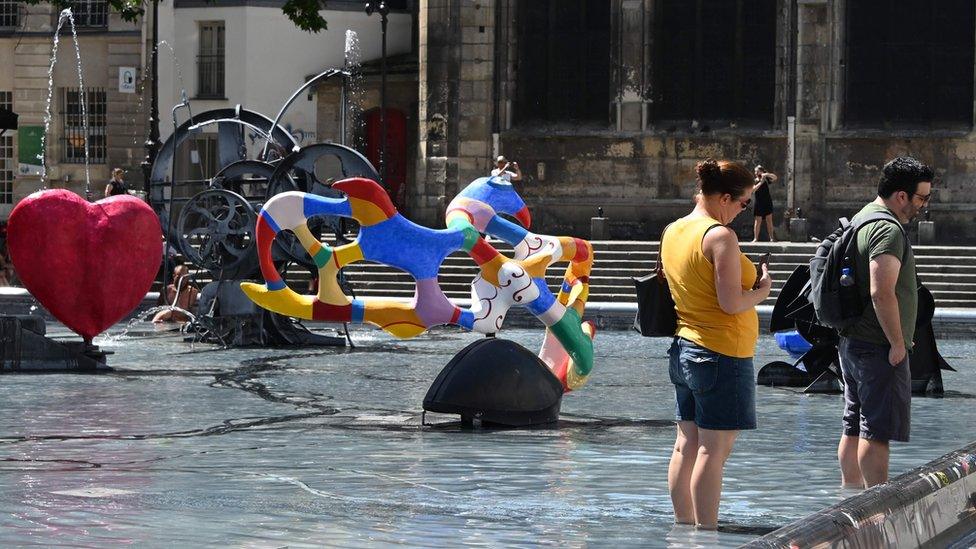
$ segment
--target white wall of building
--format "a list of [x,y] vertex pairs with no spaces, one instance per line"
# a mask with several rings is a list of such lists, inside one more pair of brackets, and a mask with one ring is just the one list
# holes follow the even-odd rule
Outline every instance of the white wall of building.
[[[238,104],[273,118],[290,95],[306,81],[306,77],[343,64],[346,29],[358,32],[362,62],[377,59],[381,53],[380,17],[374,14],[371,18],[361,11],[327,10],[322,11],[329,29],[313,35],[298,29],[278,8],[253,6],[186,8],[174,9],[172,1],[160,4],[159,38],[173,44],[194,114],[219,107],[232,107]],[[225,101],[194,99],[197,92],[198,23],[207,21],[225,21]],[[159,59],[161,136],[165,139],[173,132],[171,109],[179,101],[180,85],[172,52],[163,45]],[[316,143],[315,98],[310,100],[304,94],[292,104],[283,119],[283,125],[290,127],[303,144]],[[411,15],[404,13],[389,14],[387,41],[387,56],[408,53],[411,47]],[[186,120],[184,111],[179,121]]]

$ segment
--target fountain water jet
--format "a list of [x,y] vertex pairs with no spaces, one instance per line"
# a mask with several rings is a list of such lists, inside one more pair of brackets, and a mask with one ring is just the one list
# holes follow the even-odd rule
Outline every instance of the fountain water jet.
[[46,143],[52,117],[51,108],[54,85],[54,68],[57,62],[61,30],[66,20],[70,23],[76,54],[77,69],[79,82],[79,98],[84,135],[85,181],[87,198],[91,199],[90,175],[89,138],[89,131],[87,111],[87,96],[84,84],[81,56],[73,14],[69,7],[60,12],[57,26],[54,34],[51,60],[48,71],[48,88],[45,108],[44,129],[41,140],[41,153],[37,156],[41,163],[41,177],[42,187],[46,188],[47,173],[46,154]]

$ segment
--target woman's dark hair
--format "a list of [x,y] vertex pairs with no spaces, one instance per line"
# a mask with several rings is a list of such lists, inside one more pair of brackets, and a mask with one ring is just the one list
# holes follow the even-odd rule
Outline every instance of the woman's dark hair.
[[878,186],[878,196],[885,199],[890,198],[895,192],[903,191],[911,195],[915,193],[920,182],[931,182],[934,177],[932,169],[914,158],[905,156],[893,159],[884,165]]
[[698,177],[698,186],[703,195],[728,194],[735,198],[742,196],[746,191],[754,185],[754,176],[741,164],[725,160],[719,161],[707,159],[695,166]]

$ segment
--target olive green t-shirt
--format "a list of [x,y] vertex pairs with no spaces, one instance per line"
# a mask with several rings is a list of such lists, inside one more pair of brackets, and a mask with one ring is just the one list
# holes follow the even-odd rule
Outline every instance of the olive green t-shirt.
[[[895,289],[899,310],[900,322],[907,349],[911,350],[915,327],[917,312],[917,286],[916,267],[913,252],[902,231],[890,221],[877,221],[864,226],[857,235],[857,248],[855,262],[859,294],[866,305],[862,318],[854,325],[842,332],[843,336],[883,345],[889,344],[887,338],[879,322],[870,297],[869,261],[883,254],[893,255],[902,262]],[[852,219],[852,223],[867,215],[877,212],[887,212],[897,219],[892,212],[882,205],[871,203],[866,206]]]

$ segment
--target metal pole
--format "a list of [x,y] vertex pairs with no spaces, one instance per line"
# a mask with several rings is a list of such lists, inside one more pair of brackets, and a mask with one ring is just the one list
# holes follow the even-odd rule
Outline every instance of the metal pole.
[[340,145],[346,145],[347,141],[346,136],[346,121],[348,104],[347,93],[348,77],[344,75],[340,89],[340,109],[339,132],[340,132],[339,141]]
[[387,124],[386,101],[386,46],[387,24],[387,10],[385,2],[381,2],[380,5],[382,42],[381,49],[381,88],[380,92],[381,98],[381,149],[380,154],[381,176],[383,180],[382,185],[389,190],[387,179]]
[[147,202],[152,206],[151,186],[151,178],[152,166],[158,153],[160,136],[159,127],[158,96],[158,0],[153,0],[152,17],[152,41],[150,70],[151,86],[150,90],[151,94],[150,109],[148,122],[149,126],[149,133],[145,145],[146,156],[141,164],[144,177],[144,184],[143,189],[146,195]]

